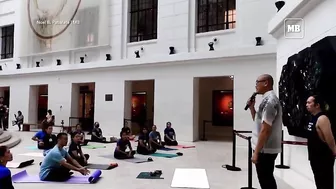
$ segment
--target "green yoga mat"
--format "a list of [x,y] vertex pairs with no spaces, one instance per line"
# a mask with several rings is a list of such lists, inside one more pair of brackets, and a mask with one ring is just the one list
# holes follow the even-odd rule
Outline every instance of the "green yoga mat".
[[33,150],[38,150],[37,146],[29,146],[25,147],[26,149]]
[[87,146],[82,146],[82,148],[91,149],[105,148],[107,147],[103,145],[85,145]]
[[161,178],[161,174],[159,175],[152,176],[151,177],[150,172],[142,172],[135,178],[140,179],[163,179],[165,178]]
[[173,154],[161,153],[153,153],[155,154],[150,154],[150,156],[159,157],[169,158],[178,157],[178,155],[177,154]]

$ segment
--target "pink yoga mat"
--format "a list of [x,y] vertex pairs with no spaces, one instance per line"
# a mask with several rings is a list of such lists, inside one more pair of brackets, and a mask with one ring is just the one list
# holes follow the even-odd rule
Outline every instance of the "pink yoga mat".
[[195,148],[195,146],[181,145],[178,145],[174,147],[178,148]]
[[[56,183],[73,184],[89,184],[96,183],[99,179],[102,172],[100,170],[96,170],[92,175],[88,176],[73,176],[68,180],[64,182],[58,182]],[[12,176],[12,181],[15,183],[49,183],[52,181],[41,181],[38,175],[29,176],[25,169],[24,170]]]

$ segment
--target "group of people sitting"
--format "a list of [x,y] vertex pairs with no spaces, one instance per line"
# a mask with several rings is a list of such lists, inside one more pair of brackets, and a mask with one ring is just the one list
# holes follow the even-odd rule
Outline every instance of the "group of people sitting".
[[[147,155],[155,153],[157,150],[165,147],[165,145],[170,146],[176,146],[179,144],[176,140],[176,135],[175,131],[171,126],[171,122],[167,122],[166,127],[164,131],[164,141],[162,141],[161,134],[157,130],[156,124],[152,126],[152,131],[148,132],[147,128],[143,127],[138,139],[138,146],[135,152],[132,147],[130,140],[132,140],[134,136],[131,135],[130,128],[126,126],[122,128],[120,134],[120,138],[117,143],[114,153],[114,157],[117,159],[127,159],[134,158],[136,151],[138,154]],[[126,151],[128,146],[129,151]]]

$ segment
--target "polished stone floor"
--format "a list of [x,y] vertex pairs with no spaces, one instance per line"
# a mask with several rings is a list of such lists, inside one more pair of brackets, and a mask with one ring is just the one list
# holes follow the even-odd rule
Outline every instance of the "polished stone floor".
[[[169,159],[167,158],[153,158],[154,162],[149,163],[137,164],[115,160],[111,160],[99,157],[99,155],[113,153],[115,144],[108,144],[105,149],[83,149],[85,153],[91,154],[90,162],[105,163],[117,162],[120,166],[111,170],[103,171],[102,178],[99,182],[93,185],[88,184],[84,185],[48,184],[14,184],[16,189],[43,189],[47,188],[52,189],[57,189],[61,187],[65,189],[79,188],[83,189],[95,187],[103,189],[117,189],[121,188],[138,189],[166,189],[170,188],[175,168],[201,168],[206,169],[209,183],[211,189],[238,189],[247,186],[247,146],[237,146],[237,165],[243,169],[239,172],[232,172],[222,168],[222,164],[231,164],[231,142],[214,142],[208,141],[206,142],[195,142],[196,148],[192,149],[183,149],[178,151],[183,153],[183,156]],[[276,170],[276,177],[279,189],[314,189],[313,182],[297,174],[291,170]],[[28,174],[38,174],[39,170],[39,163],[43,158],[30,158],[26,156],[17,155],[22,153],[35,152],[25,147],[35,145],[31,138],[34,133],[28,132],[17,132],[22,138],[22,142],[17,146],[11,149],[14,156],[14,161],[18,161],[30,159],[35,159],[35,164],[26,168]],[[158,180],[150,180],[136,179],[136,176],[143,171],[152,171],[157,169],[162,170],[164,179]],[[255,170],[253,166],[253,186],[260,189],[256,176]],[[23,169],[12,169],[12,175]]]

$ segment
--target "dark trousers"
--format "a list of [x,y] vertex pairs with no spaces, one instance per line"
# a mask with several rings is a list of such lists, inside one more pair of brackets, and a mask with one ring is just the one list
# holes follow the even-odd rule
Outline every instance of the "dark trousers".
[[165,146],[165,142],[161,142],[162,145],[159,145],[153,142],[150,142],[151,147],[156,150],[159,149],[163,148]]
[[68,180],[69,178],[70,180],[71,175],[70,170],[64,167],[59,167],[61,168],[55,168],[51,169],[49,173],[45,179],[43,180],[46,181],[50,181],[63,182]]
[[334,189],[334,166],[335,158],[331,156],[332,157],[322,158],[312,159],[311,158],[310,163],[314,176],[315,182],[317,189]]
[[166,137],[164,137],[165,145],[170,146],[177,146],[178,144],[178,142],[176,140],[174,141],[171,140]]
[[255,164],[259,182],[261,189],[277,189],[277,186],[276,181],[273,174],[274,173],[275,161],[277,157],[278,154],[272,154],[260,153],[258,159],[257,163]]
[[129,159],[134,158],[135,153],[136,153],[134,149],[132,152],[132,156],[130,157],[128,157],[128,153],[130,152],[126,152],[127,154],[127,155],[121,152],[115,151],[114,153],[114,157],[117,159]]
[[[88,164],[86,162],[85,164],[84,158],[80,157],[82,158],[77,158],[75,159],[80,165],[85,166]],[[86,160],[88,160],[90,156],[88,154],[84,154]]]
[[137,152],[138,154],[147,155],[152,154],[156,152],[156,149],[153,149],[151,150],[147,148],[140,146],[137,147]]

